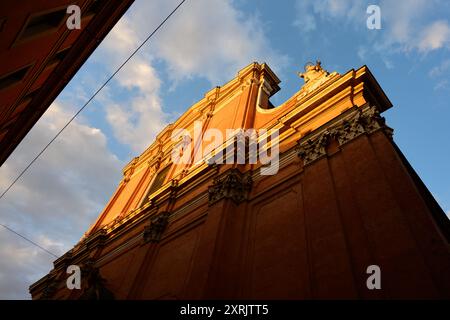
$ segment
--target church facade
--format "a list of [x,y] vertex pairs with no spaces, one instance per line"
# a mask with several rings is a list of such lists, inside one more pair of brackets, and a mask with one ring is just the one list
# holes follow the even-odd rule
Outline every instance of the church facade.
[[[103,211],[77,245],[54,262],[54,270],[29,288],[33,299],[371,299],[450,298],[450,222],[394,142],[392,130],[380,114],[393,106],[366,65],[343,74],[326,72],[319,63],[307,65],[301,76],[305,82],[298,92],[278,107],[273,106],[269,98],[279,90],[280,81],[267,64],[253,63],[244,68],[229,82],[206,93],[203,99],[192,106],[175,122],[165,128],[150,146],[123,169],[123,178]],[[260,150],[265,150],[276,166],[275,171],[266,173],[267,164],[249,161],[249,137],[244,138],[244,161],[236,161],[236,138],[225,134],[228,129],[267,132],[254,138]],[[68,289],[66,268],[72,265],[81,267],[81,289]],[[183,136],[174,137],[174,132],[180,129],[192,137],[188,148],[179,148]],[[226,138],[211,148],[211,128]],[[373,283],[372,270],[379,279]],[[233,161],[211,161],[219,158]]]

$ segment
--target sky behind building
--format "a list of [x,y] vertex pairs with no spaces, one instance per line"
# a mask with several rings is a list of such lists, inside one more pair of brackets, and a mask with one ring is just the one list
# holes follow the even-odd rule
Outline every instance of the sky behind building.
[[[448,130],[450,87],[450,3],[444,0],[326,1],[300,1],[188,0],[184,4],[35,163],[0,202],[0,222],[12,227],[59,255],[67,251],[76,243],[102,210],[121,178],[122,167],[152,143],[156,134],[177,118],[208,91],[234,77],[237,71],[253,61],[267,62],[281,80],[281,90],[271,100],[274,105],[280,104],[299,90],[304,81],[297,76],[306,62],[320,59],[325,70],[343,73],[366,64],[395,106],[384,114],[388,125],[394,128],[394,139],[445,211],[450,213],[450,171],[448,167],[450,134]],[[98,88],[175,7],[179,1],[157,0],[153,1],[137,0],[127,12],[6,162],[0,169],[0,189],[4,190],[21,171]],[[0,227],[0,299],[29,298],[28,287],[51,269],[54,258]],[[377,4],[381,9],[381,30],[369,30],[366,25],[368,4]]]

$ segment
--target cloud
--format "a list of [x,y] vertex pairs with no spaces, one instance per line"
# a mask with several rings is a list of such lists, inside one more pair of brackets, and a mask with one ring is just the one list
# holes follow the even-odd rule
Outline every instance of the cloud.
[[394,1],[388,0],[380,1],[378,5],[381,10],[381,20],[382,30],[370,30],[366,28],[366,22],[367,16],[366,9],[369,4],[374,4],[369,1],[351,0],[320,0],[310,1],[296,0],[297,16],[293,23],[301,28],[303,32],[310,32],[315,30],[320,23],[332,23],[342,26],[342,24],[350,25],[362,32],[370,32],[366,45],[374,48],[377,54],[408,52],[415,50],[424,53],[449,46],[450,38],[450,28],[446,20],[432,20],[429,13],[438,10],[440,4],[439,1],[419,0],[398,0]]
[[[100,130],[77,119],[71,124],[0,201],[1,222],[9,226],[58,255],[62,254],[74,245],[98,215],[120,179],[120,170],[123,165],[108,149],[105,135]],[[0,298],[26,298],[29,285],[37,280],[51,269],[54,258],[19,237],[0,227]],[[66,122],[71,115],[61,103],[53,103],[48,110],[0,169],[0,190],[4,190],[26,165]]]
[[449,71],[450,67],[450,59],[445,59],[447,60],[442,61],[439,65],[431,69],[428,74],[431,77],[438,77],[444,75]]
[[432,5],[432,1],[422,0],[410,0],[388,1],[385,0],[380,3],[382,24],[384,32],[381,35],[379,42],[383,49],[406,51],[416,47],[417,41],[417,31],[422,29],[425,23],[423,16]]
[[[272,49],[268,40],[265,35],[264,24],[256,15],[245,15],[233,6],[233,1],[227,0],[197,0],[187,2],[176,12],[150,41],[146,48],[151,55],[165,62],[170,80],[179,81],[197,76],[206,78],[215,85],[234,77],[237,70],[256,60],[269,62],[274,69],[281,69],[288,62],[288,57]],[[153,28],[151,20],[155,26],[161,21],[164,14],[168,14],[179,1],[160,1],[137,1],[134,8],[126,18],[127,22],[140,38],[144,39]]]
[[425,52],[438,49],[449,45],[450,41],[450,27],[446,21],[441,20],[435,22],[430,25],[421,33],[420,40],[418,44],[418,49]]
[[[287,56],[280,54],[272,49],[263,29],[264,23],[256,16],[245,16],[233,6],[233,1],[215,0],[198,0],[186,3],[177,16],[172,19],[159,34],[154,51],[157,57],[164,59],[168,66],[168,71],[171,79],[178,80],[195,76],[205,77],[213,83],[218,84],[235,76],[237,70],[254,61],[267,61],[275,70],[280,69],[287,63]],[[155,6],[157,2],[149,2],[148,5]]]
[[[167,125],[169,116],[163,110],[160,96],[161,80],[152,64],[154,58],[145,50],[137,53],[123,68],[115,77],[109,88],[101,93],[98,98],[103,105],[106,113],[106,119],[113,130],[114,137],[121,143],[129,146],[133,152],[140,153],[150,144],[155,136]],[[123,17],[116,25],[102,44],[95,58],[97,63],[110,68],[114,65],[114,70],[137,48],[141,41],[136,31],[136,26],[130,18]],[[137,4],[141,6],[142,2]]]
[[[52,262],[53,258],[46,253],[6,230],[0,227],[0,257],[0,299],[29,299],[28,286],[37,280],[47,273],[52,267]],[[63,252],[64,244],[55,242],[42,234],[36,236],[37,241],[53,252],[60,254]]]
[[441,80],[440,80],[435,84],[433,88],[435,91],[439,90],[443,90],[449,88],[450,86],[449,81],[447,79],[443,79]]
[[368,52],[367,48],[363,46],[359,46],[357,50],[357,54],[360,59],[364,61],[364,59],[365,61],[368,53]]
[[356,0],[297,0],[295,5],[296,9],[296,17],[293,24],[301,29],[302,33],[314,31],[322,22],[331,23],[329,22],[352,24],[358,22],[365,26],[366,10],[367,5],[364,4],[364,1]]
[[[129,62],[117,75],[113,81],[118,90],[109,90],[102,94],[101,98],[105,108],[107,121],[112,127],[115,138],[122,143],[130,146],[133,152],[140,153],[152,142],[154,138],[172,119],[161,99],[162,85],[172,90],[179,82],[197,77],[209,80],[212,87],[233,78],[238,70],[255,60],[268,62],[275,70],[279,70],[287,64],[288,58],[272,50],[262,28],[263,24],[256,16],[245,16],[233,6],[233,1],[213,0],[198,0],[185,3],[166,23],[159,31]],[[121,19],[102,44],[96,60],[99,64],[118,66],[148,35],[176,5],[177,1],[137,1],[126,16]],[[157,72],[155,66],[156,61],[163,61],[165,68]],[[162,71],[168,80],[165,84],[162,80]]]
[[428,75],[431,79],[436,80],[436,83],[434,87],[434,90],[438,90],[445,89],[450,87],[449,82],[449,78],[448,74],[450,70],[450,59],[445,59],[447,60],[444,60],[438,65],[432,68],[428,73]]

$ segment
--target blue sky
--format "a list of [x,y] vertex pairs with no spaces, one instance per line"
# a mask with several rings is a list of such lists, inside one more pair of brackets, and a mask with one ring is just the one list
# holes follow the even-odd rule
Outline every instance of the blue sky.
[[[275,105],[282,103],[299,89],[303,82],[296,74],[309,61],[321,60],[325,69],[342,73],[366,63],[395,106],[384,114],[388,124],[395,129],[394,139],[446,212],[450,212],[450,172],[448,166],[450,134],[448,130],[450,87],[450,2],[437,0],[369,1],[381,8],[381,30],[369,30],[366,26],[368,1],[344,0],[289,1],[277,2],[266,0],[188,0],[180,9],[82,113],[0,202],[1,222],[9,225],[58,254],[64,253],[77,242],[105,205],[121,178],[121,169],[132,157],[139,155],[165,125],[173,121],[212,88],[233,78],[238,70],[253,61],[266,62],[274,69],[281,80],[281,91],[271,99]],[[2,191],[88,98],[176,5],[178,1],[153,1],[137,0],[68,85],[0,170],[0,187]],[[27,287],[50,270],[54,258],[0,228],[0,298],[28,298]]]

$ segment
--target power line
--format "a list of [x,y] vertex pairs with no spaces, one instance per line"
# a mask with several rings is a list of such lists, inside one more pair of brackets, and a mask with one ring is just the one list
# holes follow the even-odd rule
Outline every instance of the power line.
[[58,258],[58,256],[40,245],[26,237],[16,231],[5,225],[1,223],[0,224],[0,225],[6,229],[7,230],[17,235],[30,243],[44,251],[53,256],[56,258]]
[[[84,109],[96,96],[125,65],[141,48],[145,44],[165,23],[181,6],[186,0],[182,0],[170,13],[147,37],[130,55],[116,70],[99,88],[59,131],[35,157],[22,171],[5,190],[0,196],[1,200],[5,195],[32,165],[47,149],[70,124]],[[1,226],[10,231],[21,237],[32,244],[57,258],[58,256],[31,240],[10,228],[5,225],[0,223]]]

